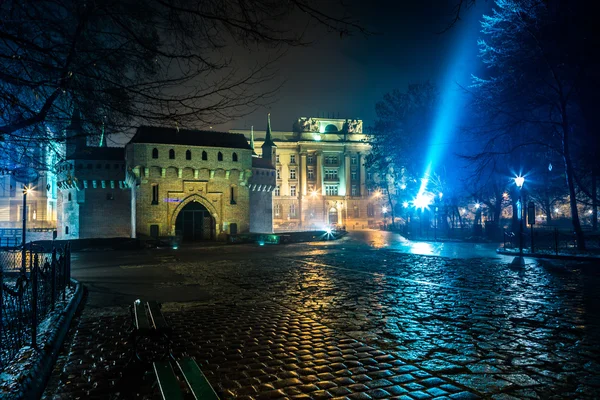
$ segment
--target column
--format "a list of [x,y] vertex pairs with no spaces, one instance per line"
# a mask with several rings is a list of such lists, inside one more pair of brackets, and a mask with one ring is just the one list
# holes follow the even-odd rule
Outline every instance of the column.
[[359,153],[358,155],[359,169],[360,186],[359,191],[359,195],[364,198],[367,194],[365,182],[366,176],[366,169],[364,165],[365,159],[364,155]]
[[350,153],[345,153],[344,161],[345,185],[345,196],[350,196],[351,194],[351,182],[350,161]]
[[315,153],[317,163],[316,166],[316,185],[315,190],[320,191],[321,195],[325,195],[325,191],[323,185],[323,176],[322,172],[323,158],[324,156],[322,152],[317,152],[319,153]]
[[301,153],[300,156],[299,170],[298,170],[300,182],[300,192],[302,196],[306,196],[307,194],[307,175],[306,177],[307,172],[306,157],[307,157],[306,153]]
[[306,158],[307,156],[305,152],[301,152],[300,157],[298,171],[300,181],[298,209],[298,214],[300,226],[303,226],[305,215],[304,209],[305,205],[305,198],[307,194],[307,180],[306,173],[307,175]]

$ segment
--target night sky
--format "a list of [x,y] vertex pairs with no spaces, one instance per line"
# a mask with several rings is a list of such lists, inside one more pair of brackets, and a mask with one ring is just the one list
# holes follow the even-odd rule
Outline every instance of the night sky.
[[[272,104],[236,121],[212,128],[221,130],[249,128],[252,124],[258,130],[265,130],[266,112],[271,112],[272,127],[276,130],[291,130],[293,121],[300,116],[338,115],[342,118],[362,118],[368,126],[375,118],[375,104],[385,93],[397,88],[405,91],[407,84],[428,79],[439,85],[441,91],[448,74],[448,67],[455,56],[458,42],[465,42],[465,31],[469,30],[468,42],[473,54],[476,48],[477,28],[471,21],[477,21],[489,4],[480,1],[478,7],[467,10],[458,24],[448,31],[440,34],[452,20],[454,0],[427,0],[415,2],[403,2],[383,0],[366,1],[352,0],[348,8],[373,35],[366,37],[359,34],[342,38],[338,35],[325,33],[322,29],[315,29],[308,33],[318,40],[309,47],[291,48],[279,63],[279,78],[286,81]],[[472,65],[466,64],[460,68],[463,76],[450,79],[464,83],[472,71],[470,67],[478,64],[472,56]]]

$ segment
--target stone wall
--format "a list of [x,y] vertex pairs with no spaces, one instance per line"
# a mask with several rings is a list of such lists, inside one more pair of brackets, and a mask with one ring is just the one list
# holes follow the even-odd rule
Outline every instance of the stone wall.
[[85,189],[85,202],[80,204],[79,221],[79,238],[100,238],[131,237],[131,224],[130,189],[108,188]]

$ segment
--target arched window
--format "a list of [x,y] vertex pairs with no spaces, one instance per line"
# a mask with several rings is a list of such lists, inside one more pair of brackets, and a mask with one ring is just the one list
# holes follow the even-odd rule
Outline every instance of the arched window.
[[152,153],[152,158],[154,159],[158,159],[158,154],[159,156],[158,150],[157,148],[153,148]]
[[169,159],[175,159],[175,153],[174,149],[170,149],[169,152]]
[[203,151],[202,154],[202,160],[207,160],[207,155],[206,151]]
[[192,159],[192,155],[190,150],[187,150],[186,153],[186,160],[190,160]]
[[223,154],[220,152],[218,152],[218,161],[223,161]]
[[238,157],[237,153],[234,152],[232,155],[232,160],[233,162],[237,162],[238,161]]
[[68,193],[68,201],[72,201],[72,197],[71,193]]

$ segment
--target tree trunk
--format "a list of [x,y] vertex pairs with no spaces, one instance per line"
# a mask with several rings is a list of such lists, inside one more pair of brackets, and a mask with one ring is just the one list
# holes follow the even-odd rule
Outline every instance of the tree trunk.
[[392,218],[391,224],[392,230],[395,230],[395,221],[394,223],[395,218],[394,211],[394,207],[391,193],[390,188],[388,183],[387,195],[388,193],[388,201],[390,210],[391,220]]
[[577,241],[577,246],[578,250],[585,250],[585,241],[578,213],[574,179],[574,170],[570,156],[569,141],[569,126],[566,108],[566,104],[562,103],[562,120],[563,158],[565,165],[565,169],[570,198],[569,199],[573,227],[574,229]]
[[597,231],[598,209],[597,198],[598,200],[597,191],[597,175],[596,177],[597,172],[597,168],[593,167],[595,168],[592,168],[592,225],[593,231]]

